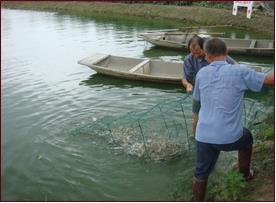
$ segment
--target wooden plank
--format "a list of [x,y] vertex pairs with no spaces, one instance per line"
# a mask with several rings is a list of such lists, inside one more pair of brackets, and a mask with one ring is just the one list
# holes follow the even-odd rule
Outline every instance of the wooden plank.
[[150,61],[150,59],[146,59],[148,60],[145,60],[142,62],[138,64],[128,71],[130,73],[132,73],[136,71],[142,67]]
[[151,30],[143,32],[145,33],[149,33],[162,32],[170,32],[179,31],[179,29],[161,29],[159,30]]
[[107,59],[110,55],[102,55],[102,56],[98,58],[98,59],[93,62],[93,64],[96,64],[102,61],[103,60]]
[[107,59],[110,55],[100,54],[95,54],[95,55],[88,57],[85,58],[77,62],[80,64],[85,65],[91,65],[96,64],[103,60]]
[[252,40],[249,47],[249,48],[253,49],[251,48],[255,48],[256,42],[256,40]]
[[273,45],[275,44],[272,42],[270,42],[268,46],[268,48],[274,48]]
[[207,28],[213,28],[228,27],[232,27],[232,25],[211,25],[209,26],[198,26],[184,27],[180,28],[183,29],[192,29]]
[[225,35],[225,32],[212,32],[208,33],[202,32],[174,32],[170,33],[163,33],[166,35]]

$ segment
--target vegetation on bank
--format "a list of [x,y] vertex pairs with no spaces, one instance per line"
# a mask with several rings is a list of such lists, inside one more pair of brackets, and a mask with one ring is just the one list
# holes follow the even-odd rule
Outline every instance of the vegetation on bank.
[[182,24],[183,26],[191,24],[194,25],[233,25],[234,27],[238,27],[267,34],[272,38],[274,31],[274,20],[273,15],[264,15],[264,12],[258,11],[253,13],[252,19],[246,19],[244,11],[239,12],[239,15],[233,17],[231,9],[202,7],[199,2],[197,6],[185,6],[165,5],[143,4],[108,3],[106,2],[40,2],[31,1],[33,2],[2,2],[1,7],[7,8],[37,10],[58,12],[62,14],[73,14],[81,16],[92,16],[96,13],[101,14],[107,14],[110,16],[116,15],[133,16],[138,16],[153,21],[156,19],[164,19],[172,21],[172,23],[178,26]]

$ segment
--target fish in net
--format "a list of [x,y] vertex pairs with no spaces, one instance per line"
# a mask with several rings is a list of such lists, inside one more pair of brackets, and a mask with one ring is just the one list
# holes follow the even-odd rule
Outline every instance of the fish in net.
[[[194,137],[192,134],[192,99],[191,95],[185,95],[184,97],[180,97],[173,100],[165,101],[161,102],[150,108],[139,110],[129,112],[121,116],[116,117],[112,116],[107,116],[90,123],[82,125],[70,132],[73,135],[89,135],[96,139],[102,139],[111,146],[111,148],[119,150],[129,155],[138,157],[146,160],[161,161],[167,161],[177,157],[186,155],[189,156],[194,150]],[[244,126],[248,128],[255,133],[262,128],[263,122],[266,118],[268,112],[273,111],[272,107],[268,108],[263,104],[252,99],[245,98],[244,101],[244,115],[243,113]]]

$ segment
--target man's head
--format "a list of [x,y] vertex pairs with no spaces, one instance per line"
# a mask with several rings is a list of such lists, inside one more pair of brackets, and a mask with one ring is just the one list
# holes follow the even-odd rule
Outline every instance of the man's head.
[[195,35],[189,40],[188,45],[188,47],[190,51],[196,58],[200,58],[204,57],[205,54],[204,53],[203,47],[204,41],[204,39],[196,35]]
[[226,58],[227,52],[227,48],[225,42],[220,39],[215,38],[207,40],[204,44],[204,49],[207,61],[210,63],[216,60],[225,60]]

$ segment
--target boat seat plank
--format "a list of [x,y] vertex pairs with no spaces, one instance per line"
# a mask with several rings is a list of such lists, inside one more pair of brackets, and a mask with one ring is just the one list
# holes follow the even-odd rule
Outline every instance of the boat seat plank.
[[249,48],[255,48],[256,42],[256,40],[252,40],[250,44]]
[[273,46],[273,42],[270,42],[268,46],[268,48],[275,48]]
[[103,60],[107,59],[110,55],[102,54],[95,54],[95,55],[85,58],[77,62],[80,64],[85,65],[93,65],[98,63],[102,61]]
[[128,72],[132,73],[136,71],[142,67],[150,61],[150,59],[146,59],[148,60],[145,60],[138,64],[128,71]]

